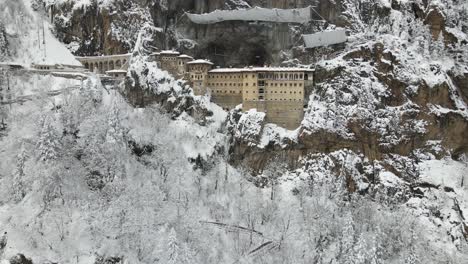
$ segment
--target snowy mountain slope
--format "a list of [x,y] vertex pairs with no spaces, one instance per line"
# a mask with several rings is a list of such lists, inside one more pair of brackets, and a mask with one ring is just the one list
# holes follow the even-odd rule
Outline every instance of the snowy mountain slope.
[[[226,113],[203,97],[195,97],[189,88],[157,68],[156,64],[135,53],[123,91],[104,90],[96,78],[81,82],[49,77],[21,76],[13,81],[21,93],[30,94],[74,85],[78,88],[51,98],[45,97],[9,106],[7,119],[8,129],[0,133],[0,234],[8,230],[7,248],[0,256],[4,263],[20,252],[36,263],[321,263],[466,263],[467,233],[466,158],[463,154],[466,105],[459,82],[452,74],[465,71],[464,64],[438,49],[430,49],[428,27],[414,27],[422,35],[416,36],[405,31],[406,26],[386,21],[368,27],[373,31],[353,35],[346,48],[317,65],[317,87],[313,92],[302,127],[295,131],[288,131],[273,125],[265,125],[263,113],[231,111],[225,126]],[[414,15],[390,11],[396,22]]]
[[13,1],[1,0],[0,5],[1,14],[0,23],[5,24],[5,30],[7,35],[10,57],[5,61],[29,65],[33,63],[38,64],[50,64],[81,65],[65,47],[55,38],[51,32],[51,25],[40,15],[34,12],[31,7],[31,1]]
[[[378,9],[364,32],[353,33],[344,50],[330,50],[329,59],[316,63],[315,86],[311,93],[302,126],[293,138],[281,136],[277,137],[267,149],[262,148],[266,145],[258,140],[266,135],[258,136],[257,145],[261,152],[268,153],[272,148],[303,151],[327,151],[348,148],[361,152],[372,159],[381,159],[382,155],[392,153],[408,156],[416,149],[424,147],[427,141],[440,140],[444,148],[457,156],[465,153],[467,144],[463,135],[468,125],[468,112],[466,92],[468,71],[466,48],[467,39],[460,39],[453,43],[441,38],[434,40],[431,27],[402,5],[397,9],[387,8],[382,18]],[[239,157],[245,158],[250,149],[242,147],[242,137],[239,137]],[[357,18],[362,23],[369,20],[362,18]],[[462,30],[461,23],[457,27]],[[245,144],[253,145],[250,141]]]
[[[205,152],[206,146],[224,144],[225,136],[217,132],[220,124],[216,122],[208,126],[200,126],[189,116],[183,115],[173,120],[157,106],[138,109],[129,106],[117,92],[108,93],[91,83],[85,83],[85,88],[61,97],[59,111],[37,101],[14,107],[16,113],[11,117],[13,129],[28,123],[28,133],[10,133],[1,139],[2,174],[0,180],[0,227],[8,232],[8,247],[3,256],[8,259],[20,251],[36,263],[58,262],[101,263],[99,259],[121,259],[128,263],[221,263],[265,261],[269,263],[295,263],[316,261],[346,263],[350,259],[357,259],[358,264],[369,258],[386,263],[401,263],[411,258],[421,262],[442,263],[448,259],[455,263],[463,263],[463,249],[457,250],[447,232],[451,226],[437,227],[438,219],[422,205],[416,206],[416,202],[426,203],[426,198],[410,200],[413,207],[398,206],[396,194],[394,200],[386,194],[391,188],[379,190],[377,201],[371,201],[364,196],[348,194],[343,177],[334,174],[334,166],[346,169],[342,172],[358,177],[360,173],[354,166],[361,162],[361,156],[348,152],[339,152],[309,159],[303,169],[284,174],[273,188],[256,188],[247,179],[256,181],[243,170],[230,167],[219,154],[210,155],[211,166],[196,170],[190,161],[194,152],[215,153],[213,149]],[[442,216],[452,213],[447,199],[447,207],[443,207]],[[440,202],[432,200],[430,206],[440,206]],[[271,173],[278,173],[278,167],[272,167]],[[448,163],[443,169],[453,168]]]

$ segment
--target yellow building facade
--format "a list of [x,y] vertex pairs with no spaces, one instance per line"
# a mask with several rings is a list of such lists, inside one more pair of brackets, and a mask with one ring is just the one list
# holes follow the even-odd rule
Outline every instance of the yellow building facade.
[[234,69],[230,68],[210,70],[207,75],[207,91],[211,93],[213,101],[228,110],[232,109],[241,103],[244,111],[252,109],[266,113],[266,121],[270,123],[274,123],[289,129],[294,129],[298,127],[303,119],[304,111],[304,107],[305,87],[312,85],[313,79],[313,70],[301,68],[271,67],[251,67]]
[[206,60],[193,60],[191,56],[181,55],[175,51],[163,51],[155,54],[155,60],[162,69],[167,71],[176,77],[186,79],[193,89],[195,95],[210,95],[212,100],[226,110],[230,110],[241,104],[244,111],[252,109],[266,113],[266,121],[290,129],[296,129],[302,121],[304,114],[304,103],[306,87],[310,87],[313,82],[313,69],[290,67],[260,67],[238,68],[222,68],[212,69],[213,63]]

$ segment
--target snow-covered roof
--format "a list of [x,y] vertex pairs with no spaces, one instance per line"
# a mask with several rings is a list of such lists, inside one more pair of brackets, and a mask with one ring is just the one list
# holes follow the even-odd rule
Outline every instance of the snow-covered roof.
[[192,59],[194,58],[190,56],[185,54],[181,54],[183,55],[178,56],[178,58],[191,59]]
[[224,68],[214,69],[208,72],[213,73],[221,73],[252,72],[310,72],[314,71],[313,69],[294,67],[253,67],[249,68]]
[[179,55],[181,54],[177,51],[171,50],[164,50],[160,52],[160,55]]
[[98,61],[114,59],[126,59],[128,60],[131,56],[132,54],[130,53],[126,53],[128,54],[118,54],[112,55],[94,56],[90,56],[82,57],[78,56],[74,57],[79,61],[81,62]]
[[113,58],[128,57],[132,55],[131,53],[128,53],[124,54],[116,54],[110,55],[92,56],[76,56],[76,58],[81,59],[96,59]]
[[311,7],[296,9],[274,9],[255,7],[250,9],[234,10],[216,10],[210,13],[200,14],[194,14],[186,13],[189,19],[193,22],[199,24],[211,24],[226,21],[261,21],[266,22],[289,23],[306,23],[312,20],[311,15]]
[[107,73],[127,73],[127,70],[115,69],[116,70],[111,70],[105,72]]
[[322,46],[326,46],[341,43],[343,43],[347,41],[346,31],[343,29],[336,29],[338,30],[320,32],[313,34],[308,34],[302,35],[305,45],[306,48],[312,48]]
[[213,63],[209,61],[201,59],[196,59],[198,60],[191,61],[186,63],[189,64],[206,64],[213,65]]

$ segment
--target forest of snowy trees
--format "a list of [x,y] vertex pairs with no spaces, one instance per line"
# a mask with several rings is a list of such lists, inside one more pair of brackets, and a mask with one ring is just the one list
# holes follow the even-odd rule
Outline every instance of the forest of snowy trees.
[[[358,20],[346,29],[352,33],[344,48],[329,52],[333,55],[314,64],[319,75],[306,107],[304,120],[298,129],[291,131],[265,122],[265,113],[254,110],[243,112],[240,107],[228,112],[210,101],[210,95],[195,96],[189,85],[174,78],[149,57],[156,28],[150,24],[141,25],[132,56],[125,81],[107,86],[101,76],[90,72],[75,78],[64,78],[27,69],[32,63],[53,58],[75,62],[70,52],[52,36],[53,26],[40,27],[32,10],[40,8],[44,1],[22,0],[7,6],[0,1],[0,6],[9,11],[0,20],[0,62],[22,62],[24,69],[14,71],[5,66],[0,69],[0,250],[0,264],[49,264],[53,263],[106,264],[310,263],[377,264],[467,263],[468,227],[466,223],[468,208],[468,167],[462,135],[468,119],[465,92],[453,76],[468,76],[468,45],[461,41],[447,48],[443,33],[433,39],[431,28],[409,11],[392,9],[390,1],[342,1],[347,8],[342,16]],[[467,33],[466,6],[454,0],[440,0],[458,5],[445,6],[446,26],[461,38]],[[391,9],[389,14],[365,20],[367,12],[372,13],[371,2]],[[423,144],[403,155],[407,145]],[[45,47],[40,40],[47,42],[49,57],[43,58]],[[96,1],[74,1],[85,6]],[[24,20],[16,19],[18,13],[24,13]],[[103,6],[113,1],[97,1]],[[458,146],[458,154],[448,146]],[[134,104],[135,97],[145,104]]]

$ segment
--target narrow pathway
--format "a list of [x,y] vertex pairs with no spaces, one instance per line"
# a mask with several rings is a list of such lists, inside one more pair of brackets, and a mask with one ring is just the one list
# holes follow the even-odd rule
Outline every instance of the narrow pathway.
[[59,90],[46,91],[48,92],[28,95],[19,96],[15,98],[7,99],[6,97],[2,102],[1,100],[0,105],[19,104],[25,103],[25,102],[44,97],[44,96],[49,97],[53,97],[61,94],[67,91],[69,91],[82,88],[78,85],[74,86],[70,86]]

